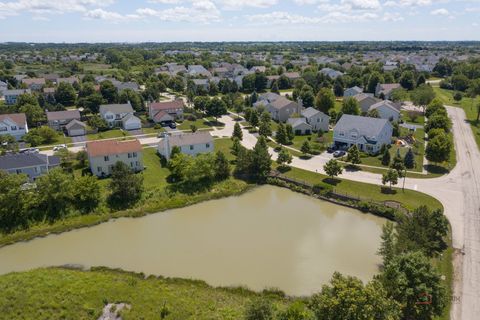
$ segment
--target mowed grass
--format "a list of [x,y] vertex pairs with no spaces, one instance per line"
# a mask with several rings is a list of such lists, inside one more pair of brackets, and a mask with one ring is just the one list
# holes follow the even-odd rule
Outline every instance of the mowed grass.
[[477,115],[478,113],[477,106],[480,102],[480,98],[473,99],[468,97],[464,97],[460,102],[455,101],[453,98],[455,91],[443,89],[438,87],[433,87],[434,90],[438,98],[440,98],[444,104],[458,107],[462,108],[465,112],[468,120],[471,126],[478,147],[480,150],[480,122],[477,121]]
[[113,129],[105,131],[99,132],[95,134],[89,134],[87,135],[87,139],[91,141],[94,140],[108,139],[125,137],[129,135],[128,131],[126,131],[119,129]]
[[[390,201],[395,201],[403,204],[407,209],[412,210],[422,205],[426,205],[430,208],[435,209],[443,209],[442,204],[435,198],[419,192],[407,189],[403,191],[399,188],[394,188],[396,194],[384,193],[382,191],[382,186],[341,179],[341,175],[338,180],[339,182],[334,187],[335,192],[337,192],[346,195],[360,198],[365,201],[371,200],[379,202]],[[326,181],[327,176],[320,174],[292,167],[290,171],[286,172],[285,175],[292,178],[312,184],[322,183]]]
[[[149,277],[145,279],[143,275],[97,268],[90,271],[71,270],[58,268],[48,268],[19,273],[11,273],[0,277],[0,302],[1,318],[10,320],[23,319],[98,319],[101,315],[105,303],[128,303],[132,309],[121,311],[122,319],[161,319],[160,313],[164,304],[170,313],[166,319],[242,319],[247,305],[254,299],[258,299],[261,295],[242,288],[212,288],[202,281]],[[284,309],[290,300],[269,295],[269,299],[280,309]]]

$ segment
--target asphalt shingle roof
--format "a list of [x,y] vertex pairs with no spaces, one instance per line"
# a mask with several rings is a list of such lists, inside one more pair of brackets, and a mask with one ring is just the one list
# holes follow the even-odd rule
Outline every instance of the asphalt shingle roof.
[[[42,154],[14,154],[10,155],[0,156],[0,170],[6,170],[20,168],[31,167],[41,165],[47,165],[47,156]],[[60,164],[60,158],[56,156],[48,156],[48,162],[49,166],[55,166]]]
[[388,120],[375,118],[350,115],[344,114],[341,118],[337,123],[334,129],[335,131],[339,131],[348,132],[352,130],[357,130],[360,136],[364,136],[368,138],[378,136],[378,135],[386,125],[391,125]]

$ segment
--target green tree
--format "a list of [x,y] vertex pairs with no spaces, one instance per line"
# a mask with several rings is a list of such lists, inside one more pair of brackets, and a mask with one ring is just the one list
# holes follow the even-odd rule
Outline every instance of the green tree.
[[326,114],[328,114],[330,109],[334,108],[335,106],[335,97],[331,89],[327,88],[321,88],[316,97],[315,104],[316,108]]
[[96,177],[88,175],[84,176],[78,177],[73,180],[73,204],[80,212],[84,213],[88,213],[94,210],[99,204],[101,200],[101,190]]
[[220,99],[216,98],[213,98],[207,103],[206,108],[206,112],[207,116],[209,116],[213,117],[217,120],[220,116],[227,114],[227,107],[224,101]]
[[404,88],[410,91],[414,89],[416,84],[415,77],[412,71],[404,71],[400,78],[400,85]]
[[265,137],[268,137],[272,135],[271,122],[270,114],[267,112],[263,112],[261,116],[261,119],[259,127],[259,134]]
[[76,99],[76,94],[75,90],[71,84],[66,82],[61,82],[58,86],[55,93],[55,100],[59,103],[65,106],[71,106],[75,105]]
[[280,122],[277,129],[276,133],[275,138],[278,144],[285,145],[288,143],[288,140],[285,126],[284,124]]
[[342,167],[337,160],[333,159],[331,159],[323,167],[326,174],[332,179],[337,176],[343,173],[343,169]]
[[118,93],[117,89],[113,84],[111,81],[108,80],[104,81],[100,84],[100,91],[104,99],[109,103],[114,103],[117,101],[118,97]]
[[440,163],[449,160],[452,147],[452,143],[449,137],[445,134],[440,134],[431,139],[430,139],[428,143],[426,148],[425,153],[427,160],[437,163]]
[[253,109],[251,112],[249,120],[250,124],[254,127],[257,127],[259,124],[259,117],[258,113],[256,109]]
[[18,95],[16,105],[18,109],[25,105],[31,105],[38,106],[39,103],[38,102],[37,98],[34,94],[30,94],[26,93],[24,94]]
[[428,118],[432,115],[436,113],[447,114],[446,110],[442,102],[439,98],[435,98],[429,103],[425,111],[425,116]]
[[428,132],[427,133],[432,129],[436,128],[440,128],[444,130],[445,132],[449,132],[451,127],[451,122],[447,115],[437,113],[433,113],[428,120],[428,121],[424,129]]
[[127,165],[122,162],[116,162],[112,169],[111,180],[109,186],[111,193],[109,197],[109,202],[112,207],[117,208],[123,208],[133,204],[140,200],[141,197],[144,190],[143,181],[143,175],[136,175]]
[[347,158],[347,162],[349,162],[353,165],[356,165],[361,163],[360,154],[358,147],[356,145],[352,145],[348,150]]
[[233,143],[231,148],[231,152],[233,155],[237,156],[239,151],[242,146],[239,139],[235,137],[233,139]]
[[108,124],[105,119],[103,119],[100,115],[96,114],[97,115],[93,115],[88,119],[88,123],[92,128],[97,129],[101,131],[108,129]]
[[420,106],[423,108],[432,102],[436,95],[433,89],[430,85],[426,84],[422,84],[410,93],[410,96],[412,101],[415,105]]
[[119,97],[119,102],[122,103],[126,103],[130,102],[130,103],[135,111],[144,111],[145,109],[143,100],[142,96],[133,90],[128,88],[121,91]]
[[295,134],[293,130],[293,128],[291,124],[287,124],[286,127],[286,131],[287,143],[290,144],[291,144],[294,138],[295,138]]
[[399,176],[397,171],[393,169],[389,169],[387,172],[382,175],[382,184],[385,185],[389,182],[389,186],[391,190],[392,189],[392,185],[394,185],[398,184],[398,180]]
[[214,164],[215,170],[215,178],[218,180],[225,180],[229,178],[230,176],[230,166],[228,161],[224,153],[220,151],[217,151],[215,155],[215,160]]
[[80,105],[80,101],[86,109],[90,110],[91,113],[98,113],[100,105],[102,105],[107,100],[104,100],[102,95],[98,93],[95,93],[82,99],[80,99],[79,103]]
[[344,113],[342,114],[359,115],[360,115],[360,108],[359,103],[356,99],[352,97],[347,97],[349,98],[344,99],[342,105],[342,109],[340,110]]
[[381,274],[380,279],[389,296],[401,305],[401,319],[407,319],[425,320],[431,319],[442,314],[447,303],[446,291],[439,274],[431,264],[429,260],[420,252],[409,252],[394,257],[385,267],[384,272]]
[[389,221],[383,225],[381,238],[382,240],[381,245],[377,253],[382,257],[383,261],[383,266],[386,266],[393,258],[397,254],[396,243],[395,231],[394,224]]
[[0,169],[0,231],[5,232],[11,232],[18,228],[26,228],[28,225],[30,211],[30,207],[32,196],[31,192],[23,189],[23,185],[27,182],[27,177],[24,175],[18,175],[10,174]]
[[311,146],[309,141],[307,140],[305,140],[301,147],[300,151],[306,156],[310,154],[312,150],[311,151]]
[[371,93],[375,93],[377,85],[377,84],[382,83],[384,83],[384,78],[377,72],[372,72],[369,77],[368,80],[367,88],[367,92]]
[[384,152],[382,156],[382,165],[387,166],[391,165],[390,164],[391,158],[390,152],[388,148],[384,148]]
[[308,309],[306,305],[300,301],[296,301],[289,305],[287,309],[282,311],[277,315],[277,319],[280,320],[314,320],[315,318],[312,311]]
[[367,117],[376,118],[380,118],[380,115],[377,109],[371,109],[373,110],[369,110],[367,114]]
[[239,123],[237,121],[234,126],[234,129],[232,135],[232,139],[236,138],[241,141],[242,139],[243,141],[243,135],[241,127]]
[[73,199],[73,186],[71,182],[72,178],[71,176],[65,173],[61,169],[57,168],[49,171],[48,174],[38,177],[36,182],[38,193],[38,206],[46,215],[49,220],[53,221],[66,215]]
[[266,179],[270,173],[271,169],[271,156],[268,151],[268,146],[266,140],[263,136],[260,136],[253,150],[252,159],[252,165],[251,172],[254,177],[258,180],[262,182],[266,180]]
[[404,160],[404,164],[406,168],[411,169],[415,168],[416,166],[415,156],[411,147],[409,149],[406,154]]
[[274,309],[272,304],[269,300],[265,299],[258,299],[252,301],[247,307],[245,313],[245,320],[275,320],[274,313]]
[[44,111],[40,106],[32,104],[24,104],[19,108],[19,112],[24,113],[25,113],[27,119],[27,123],[30,128],[35,127],[46,119],[45,113]]
[[390,167],[392,169],[396,170],[400,178],[403,178],[405,174],[405,168],[404,161],[400,155],[400,154],[398,151],[394,158]]
[[279,166],[284,168],[289,166],[287,165],[292,162],[292,156],[289,151],[284,148],[281,148],[280,153],[279,151],[277,159],[276,161]]
[[314,107],[315,101],[315,97],[312,86],[306,85],[302,88],[302,89],[300,93],[300,98],[302,101],[303,105],[305,108]]
[[344,276],[335,271],[329,285],[324,285],[321,292],[312,296],[309,303],[310,310],[313,310],[317,320],[358,319],[400,320],[400,308],[399,304],[389,298],[387,292],[379,281],[373,280],[364,286],[360,279],[354,277]]
[[446,239],[448,232],[448,221],[441,210],[431,210],[425,206],[421,206],[408,215],[401,215],[398,219],[398,223],[396,228],[397,232],[397,247],[400,252],[417,251],[422,251],[428,257],[435,257],[442,253],[448,246]]

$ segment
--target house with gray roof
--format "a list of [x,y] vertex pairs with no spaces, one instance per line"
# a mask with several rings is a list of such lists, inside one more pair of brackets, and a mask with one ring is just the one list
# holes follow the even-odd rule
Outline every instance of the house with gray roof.
[[358,94],[359,94],[363,93],[363,89],[357,86],[355,86],[350,88],[349,88],[344,91],[344,95],[342,95],[346,98],[347,97],[352,97]]
[[367,114],[371,106],[381,101],[381,100],[376,98],[371,94],[361,93],[354,96],[352,97],[355,98],[359,103],[359,104],[362,114]]
[[329,127],[330,117],[324,113],[318,110],[311,107],[309,107],[301,112],[301,115],[305,118],[307,123],[312,127],[312,130],[318,132],[318,131],[327,132],[329,131]]
[[48,111],[46,112],[48,124],[52,129],[60,131],[61,130],[69,123],[73,120],[78,120],[78,122],[81,118],[79,110],[65,110],[63,111],[56,111],[50,112]]
[[17,140],[21,140],[24,135],[28,132],[28,127],[25,113],[16,113],[14,114],[0,114],[0,135],[9,135],[13,136]]
[[72,137],[77,136],[81,136],[86,135],[87,131],[87,127],[85,123],[82,122],[75,119],[71,121],[65,126],[66,133],[67,131],[68,136]]
[[121,127],[126,130],[134,130],[141,129],[141,120],[134,115],[134,111],[130,103],[124,104],[117,104],[101,105],[99,111],[102,118],[106,120],[110,128]]
[[373,110],[377,111],[380,118],[390,120],[388,121],[393,121],[398,122],[400,118],[400,109],[397,105],[392,102],[388,100],[384,100],[377,103],[373,105],[369,108],[369,112]]
[[382,146],[391,144],[391,140],[393,132],[393,126],[388,120],[382,119],[344,114],[337,123],[334,129],[333,142],[337,147],[347,149],[356,144],[359,150],[370,154],[375,154],[379,153]]
[[3,96],[3,92],[7,90],[8,90],[8,84],[6,82],[0,81],[0,97]]
[[60,158],[56,156],[48,156],[43,154],[35,153],[21,153],[17,154],[11,154],[3,156],[0,156],[0,170],[4,171],[10,174],[24,174],[32,181],[44,174],[48,173],[49,170],[60,165]]
[[297,103],[275,93],[266,93],[261,95],[257,101],[253,106],[255,108],[263,107],[270,113],[273,120],[277,121],[286,122],[290,118],[292,114],[297,113],[298,115],[302,111],[302,107]]
[[12,105],[16,104],[18,96],[23,95],[21,94],[31,93],[31,90],[29,89],[18,89],[14,90],[7,90],[3,91],[3,95],[5,100],[6,105]]
[[212,76],[210,72],[201,65],[189,65],[187,69],[188,74],[193,77],[201,76],[206,77],[210,77]]
[[291,125],[294,133],[296,134],[294,135],[309,135],[312,133],[313,129],[311,125],[307,123],[306,119],[302,117],[300,118],[288,118],[287,123]]
[[339,71],[329,68],[324,68],[319,71],[326,76],[330,77],[331,79],[335,79],[339,77],[343,76],[343,73]]
[[173,147],[179,147],[181,152],[188,155],[194,156],[201,153],[209,153],[214,151],[214,145],[213,138],[208,131],[198,131],[194,133],[185,133],[170,135],[169,133],[165,133],[163,137],[159,140],[157,152],[168,160],[169,160]]
[[401,88],[401,85],[398,83],[382,84],[378,83],[376,87],[375,94],[376,97],[387,99],[390,99],[392,94],[393,90]]

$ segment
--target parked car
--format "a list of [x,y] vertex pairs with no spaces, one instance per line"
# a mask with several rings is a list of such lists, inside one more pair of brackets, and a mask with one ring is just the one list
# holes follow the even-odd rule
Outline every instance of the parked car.
[[27,149],[23,149],[19,151],[19,153],[26,154],[39,153],[39,149],[37,148],[25,148]]
[[338,150],[334,152],[333,155],[335,158],[339,158],[345,156],[346,154],[346,152],[342,150]]
[[60,145],[54,146],[53,150],[54,152],[59,151],[63,149],[67,149],[67,146],[64,144]]
[[327,150],[328,153],[334,153],[334,151],[335,151],[339,148],[335,145],[332,145],[328,147]]
[[177,127],[175,122],[171,122],[169,125],[170,128],[172,129],[176,129]]

